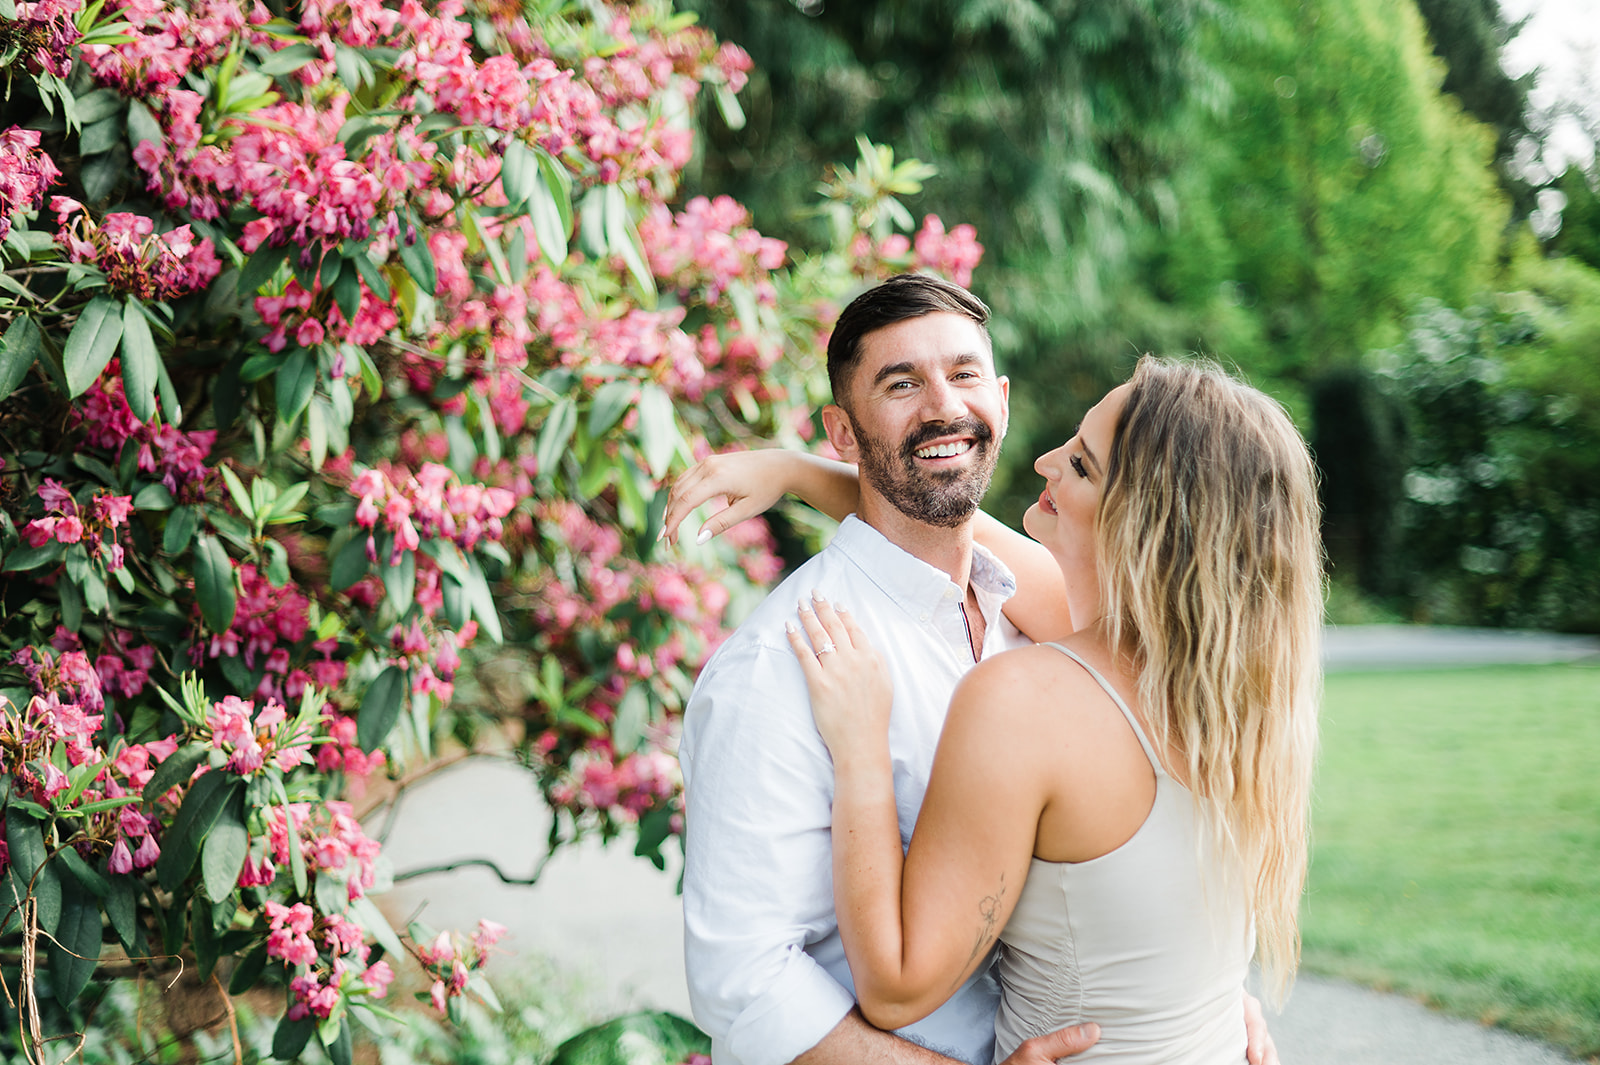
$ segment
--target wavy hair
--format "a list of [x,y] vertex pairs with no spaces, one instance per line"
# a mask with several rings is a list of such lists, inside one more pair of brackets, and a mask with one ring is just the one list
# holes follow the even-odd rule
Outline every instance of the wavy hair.
[[1138,365],[1110,447],[1096,524],[1098,571],[1112,647],[1131,648],[1138,692],[1159,750],[1175,752],[1217,842],[1238,859],[1250,896],[1269,999],[1281,1004],[1299,961],[1298,909],[1307,869],[1309,787],[1316,747],[1323,576],[1315,475],[1307,448],[1280,404],[1208,362],[1144,357]]

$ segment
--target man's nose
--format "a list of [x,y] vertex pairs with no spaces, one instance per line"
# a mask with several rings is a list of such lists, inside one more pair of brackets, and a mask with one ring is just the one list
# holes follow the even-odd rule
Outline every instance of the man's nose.
[[923,419],[929,422],[952,422],[964,417],[967,411],[966,405],[958,390],[942,379],[935,379],[926,386],[923,393]]

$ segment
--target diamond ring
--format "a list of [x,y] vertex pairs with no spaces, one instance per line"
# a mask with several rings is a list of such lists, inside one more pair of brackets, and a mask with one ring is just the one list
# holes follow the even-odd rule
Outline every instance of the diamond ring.
[[836,651],[836,645],[830,640],[825,642],[816,649],[815,653],[819,658],[824,654]]

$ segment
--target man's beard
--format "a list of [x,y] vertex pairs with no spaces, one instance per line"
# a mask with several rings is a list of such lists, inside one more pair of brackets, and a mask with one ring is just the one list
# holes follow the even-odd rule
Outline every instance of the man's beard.
[[[910,436],[897,449],[856,429],[860,449],[858,463],[860,477],[905,516],[919,522],[941,528],[953,528],[961,525],[974,514],[990,483],[998,456],[991,427],[978,419],[970,418],[950,423],[929,423]],[[914,452],[936,438],[967,435],[973,439],[977,459],[967,467],[949,470],[919,470]]]

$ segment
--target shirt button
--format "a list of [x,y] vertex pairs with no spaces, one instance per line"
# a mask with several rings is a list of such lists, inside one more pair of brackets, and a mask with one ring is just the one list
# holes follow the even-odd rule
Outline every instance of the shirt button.
[[953,586],[948,586],[943,593],[943,599],[950,600],[955,598],[957,594],[957,589]]
[[926,622],[930,620],[930,614],[925,612],[920,615],[920,621]]

